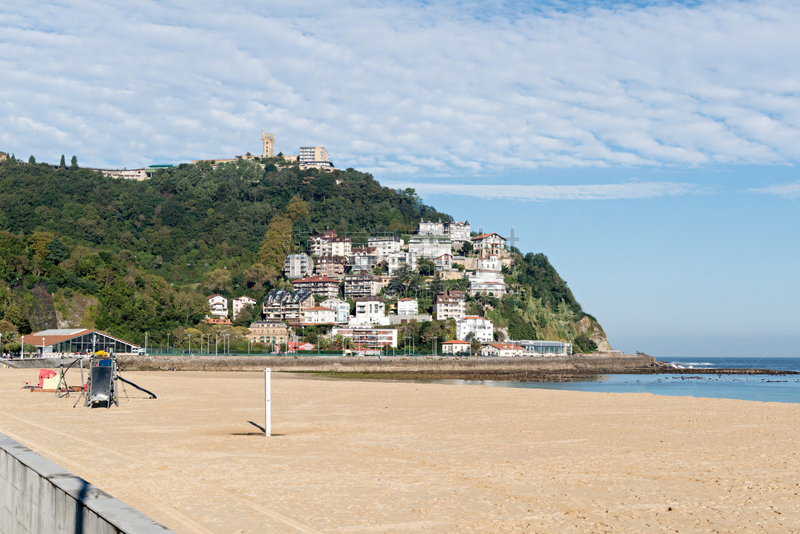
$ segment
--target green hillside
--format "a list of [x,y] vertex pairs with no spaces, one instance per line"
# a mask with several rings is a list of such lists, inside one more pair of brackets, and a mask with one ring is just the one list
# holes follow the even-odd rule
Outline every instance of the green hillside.
[[[40,328],[70,325],[99,328],[134,342],[143,342],[145,331],[156,345],[165,341],[168,332],[178,336],[187,328],[197,328],[206,310],[205,296],[214,291],[233,298],[244,294],[260,300],[270,289],[288,285],[279,275],[285,254],[303,248],[308,236],[328,228],[352,237],[355,243],[365,242],[369,234],[391,233],[401,235],[413,232],[420,218],[448,220],[452,218],[421,202],[413,190],[395,190],[381,186],[371,175],[350,169],[327,173],[290,167],[277,170],[283,159],[264,160],[265,168],[245,160],[214,169],[207,163],[167,168],[147,181],[115,180],[84,168],[4,161],[0,166],[0,330],[26,332]],[[601,327],[584,313],[565,283],[543,255],[516,253],[514,265],[505,273],[513,294],[500,301],[492,298],[469,302],[470,307],[486,314],[512,338],[545,338],[575,341],[585,349],[592,349],[591,335],[604,340]]]

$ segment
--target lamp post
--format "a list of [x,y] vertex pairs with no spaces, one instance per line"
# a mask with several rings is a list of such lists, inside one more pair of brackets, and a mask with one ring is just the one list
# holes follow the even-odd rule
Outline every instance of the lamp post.
[[188,334],[189,353],[190,356],[191,354],[191,334]]
[[167,337],[167,349],[169,352],[170,348],[169,339],[170,334],[168,332]]

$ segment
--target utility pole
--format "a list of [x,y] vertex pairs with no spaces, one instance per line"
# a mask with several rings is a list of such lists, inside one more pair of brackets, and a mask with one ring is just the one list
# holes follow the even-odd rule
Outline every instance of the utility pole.
[[190,356],[191,354],[191,334],[188,334],[189,353]]
[[168,332],[167,337],[167,350],[170,351],[170,347],[169,340],[170,335]]
[[215,355],[218,356],[218,341],[219,339],[218,334],[215,334]]

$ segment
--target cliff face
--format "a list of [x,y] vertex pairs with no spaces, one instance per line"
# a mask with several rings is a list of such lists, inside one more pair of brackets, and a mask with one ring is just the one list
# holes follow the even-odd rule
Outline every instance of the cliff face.
[[601,326],[597,322],[592,320],[588,317],[583,317],[578,323],[578,330],[579,334],[585,334],[598,346],[598,351],[603,352],[611,351],[612,347],[608,341],[605,333]]

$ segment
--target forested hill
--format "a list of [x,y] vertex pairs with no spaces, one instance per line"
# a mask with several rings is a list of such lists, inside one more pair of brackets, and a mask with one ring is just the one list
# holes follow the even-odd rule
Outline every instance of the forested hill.
[[[421,202],[413,190],[396,190],[381,186],[371,175],[350,169],[328,173],[291,166],[277,170],[282,158],[264,159],[265,167],[246,160],[214,169],[208,162],[165,169],[148,181],[109,179],[97,172],[72,165],[22,164],[9,160],[0,163],[0,295],[0,331],[11,323],[22,333],[41,326],[33,288],[53,294],[60,321],[75,326],[98,327],[139,342],[147,330],[156,341],[174,328],[194,326],[204,316],[204,296],[216,291],[230,297],[246,294],[260,300],[269,289],[287,284],[279,277],[284,254],[303,247],[308,235],[330,228],[353,237],[354,243],[365,242],[368,235],[413,233],[420,218],[452,220]],[[579,334],[577,328],[554,327],[552,313],[574,325],[585,316],[567,287],[543,255],[529,255],[512,266],[514,282],[530,289],[485,310],[498,316],[496,321],[527,325],[524,332],[570,338]]]

